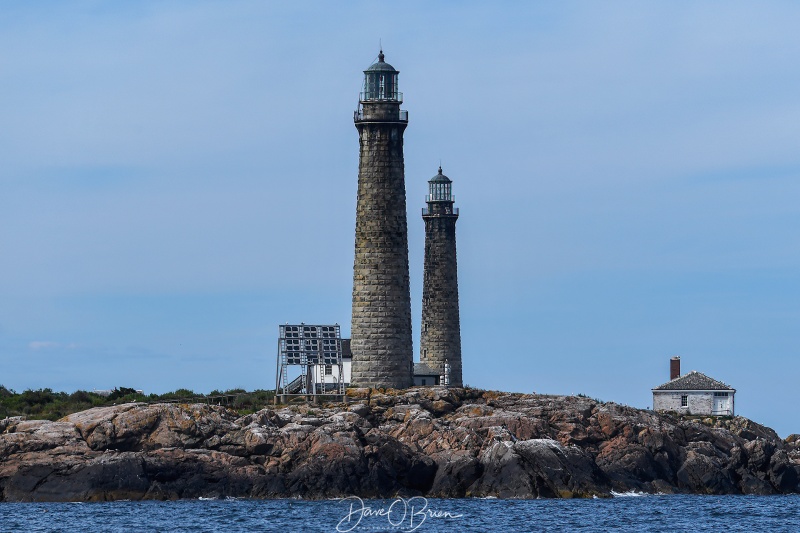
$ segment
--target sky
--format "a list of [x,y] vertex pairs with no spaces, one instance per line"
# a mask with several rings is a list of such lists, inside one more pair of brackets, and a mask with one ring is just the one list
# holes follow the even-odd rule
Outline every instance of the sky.
[[415,353],[419,348],[424,229],[420,214],[427,185],[440,163],[452,181],[461,215],[457,225],[464,382],[472,386],[506,391],[579,394],[644,408],[652,405],[651,388],[668,381],[670,356],[680,355],[684,371],[699,370],[736,388],[736,412],[774,428],[782,436],[800,432],[796,395],[800,373],[800,202],[800,5],[793,2],[403,2],[272,2],[230,0],[198,2],[4,2],[0,8],[0,307],[0,384],[16,390],[47,388],[67,391],[124,386],[151,391],[273,388],[278,323],[338,323],[349,337],[359,137],[352,122],[364,73],[382,45],[388,62],[398,69],[409,117],[405,153]]

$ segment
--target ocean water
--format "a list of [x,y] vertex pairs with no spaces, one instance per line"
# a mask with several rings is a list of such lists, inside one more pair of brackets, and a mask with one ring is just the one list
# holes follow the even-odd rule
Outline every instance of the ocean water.
[[424,499],[364,500],[359,499],[318,501],[292,500],[191,500],[163,502],[53,503],[0,503],[0,531],[7,532],[200,532],[279,531],[288,533],[301,532],[422,532],[613,531],[652,532],[745,531],[800,532],[800,495],[780,496],[753,496],[621,495],[609,499],[561,500]]

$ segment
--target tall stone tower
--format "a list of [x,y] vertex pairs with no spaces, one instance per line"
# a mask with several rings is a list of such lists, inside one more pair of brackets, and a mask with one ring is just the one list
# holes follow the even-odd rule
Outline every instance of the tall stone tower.
[[413,384],[413,362],[406,203],[404,176],[403,135],[408,121],[407,112],[400,110],[402,95],[398,90],[398,72],[385,61],[381,50],[377,61],[364,72],[364,86],[359,99],[359,108],[355,113],[355,125],[359,133],[360,153],[356,223],[351,342],[352,358],[352,386],[406,388]]
[[449,384],[455,387],[463,387],[460,328],[455,227],[459,215],[452,194],[452,182],[439,167],[438,174],[429,181],[429,193],[426,199],[428,207],[423,209],[422,216],[425,223],[425,237],[424,272],[420,354],[420,361],[443,375],[445,362],[450,365]]

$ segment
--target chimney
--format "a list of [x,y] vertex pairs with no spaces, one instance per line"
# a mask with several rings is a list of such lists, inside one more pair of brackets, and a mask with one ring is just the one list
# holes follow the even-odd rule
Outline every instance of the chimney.
[[680,370],[680,356],[675,356],[670,359],[670,381],[676,379],[681,375]]

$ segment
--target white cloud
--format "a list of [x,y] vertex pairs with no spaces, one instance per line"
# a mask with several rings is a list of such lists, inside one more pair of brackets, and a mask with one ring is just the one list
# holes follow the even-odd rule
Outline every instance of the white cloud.
[[31,341],[28,346],[32,350],[37,350],[58,348],[61,346],[60,343],[49,341]]

